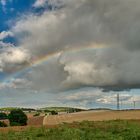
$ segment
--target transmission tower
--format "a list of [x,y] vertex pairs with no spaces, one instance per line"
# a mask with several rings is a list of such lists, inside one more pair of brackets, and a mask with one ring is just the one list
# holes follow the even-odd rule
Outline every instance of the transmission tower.
[[117,95],[117,110],[120,110],[120,103],[119,92]]
[[136,108],[136,101],[133,101],[134,109]]

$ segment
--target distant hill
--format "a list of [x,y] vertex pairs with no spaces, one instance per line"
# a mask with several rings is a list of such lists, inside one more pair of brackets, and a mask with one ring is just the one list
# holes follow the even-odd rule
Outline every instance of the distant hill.
[[4,108],[0,108],[0,111],[8,111],[9,112],[14,109],[21,109],[22,111],[26,111],[33,112],[31,111],[42,112],[53,112],[51,111],[60,112],[69,112],[70,113],[75,112],[86,111],[86,109],[82,109],[69,107],[47,107],[35,109],[31,108],[25,108],[11,107],[6,107]]
[[12,107],[8,107],[4,108],[0,108],[0,111],[10,111],[16,109],[21,109],[23,111],[37,111],[35,109],[31,108],[24,108]]
[[53,111],[60,112],[78,112],[82,111],[95,110],[111,110],[113,109],[105,108],[100,108],[86,109],[75,108],[69,107],[47,107],[35,109],[31,108],[26,108],[12,107],[6,107],[4,108],[0,108],[0,111],[10,111],[14,109],[21,109],[23,111],[32,111],[45,112],[49,112]]
[[46,110],[50,111],[53,111],[54,110],[58,112],[73,112],[86,111],[86,109],[73,108],[69,107],[44,107],[46,108],[41,108],[38,110],[43,110],[41,111],[45,110],[48,111]]
[[113,110],[109,108],[91,108],[93,109],[88,109],[89,111],[92,110]]

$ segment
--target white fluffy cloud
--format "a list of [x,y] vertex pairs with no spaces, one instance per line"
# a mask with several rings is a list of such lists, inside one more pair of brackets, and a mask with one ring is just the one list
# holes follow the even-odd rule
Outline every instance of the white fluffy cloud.
[[2,56],[4,62],[5,61],[8,63],[17,63],[18,64],[23,63],[28,60],[29,60],[30,57],[29,56],[27,52],[28,51],[26,51],[22,49],[17,48],[15,49],[8,49],[4,54],[3,52],[1,58]]
[[0,48],[3,49],[11,47],[13,47],[15,46],[11,43],[6,43],[2,41],[0,41]]
[[9,31],[2,31],[0,34],[0,40],[2,40],[10,36],[10,37],[13,36],[13,33]]
[[2,53],[0,55],[0,65],[1,71],[5,71],[6,73],[6,71],[13,72],[19,69],[22,69],[24,66],[25,65],[29,64],[30,58],[30,54],[28,53],[29,52],[21,48],[10,48],[12,47],[4,49]]
[[47,0],[36,0],[34,4],[33,3],[33,7],[38,8],[44,7],[46,4]]
[[49,5],[50,6],[51,6],[53,10],[56,8],[61,8],[59,7],[66,5],[64,4],[68,5],[66,4],[72,5],[72,3],[75,4],[70,0],[66,0],[68,1],[62,0],[36,0],[34,4],[33,5],[34,8],[44,8]]
[[[99,103],[106,104],[117,104],[117,95],[113,94],[111,95],[104,95],[100,98],[97,99],[98,104]],[[120,103],[123,102],[123,104],[127,104],[132,103],[133,96],[129,94],[125,93],[121,93],[119,96],[120,100]]]

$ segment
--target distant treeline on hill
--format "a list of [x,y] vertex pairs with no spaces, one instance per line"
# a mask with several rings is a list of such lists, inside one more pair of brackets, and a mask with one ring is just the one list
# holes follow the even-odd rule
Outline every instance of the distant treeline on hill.
[[89,111],[92,110],[111,110],[113,109],[105,108],[94,108],[92,109],[88,109]]
[[0,108],[0,111],[10,111],[16,109],[21,109],[23,111],[36,111],[36,109],[30,108],[24,108],[12,107],[9,107],[5,108]]
[[61,112],[70,112],[68,113],[73,112],[86,111],[85,109],[74,108],[68,107],[44,107],[46,108],[42,108],[39,110],[44,110],[46,112],[54,111]]
[[19,108],[23,111],[36,111],[36,109],[30,108]]
[[25,108],[11,107],[7,107],[5,108],[0,108],[0,111],[10,111],[16,109],[21,109],[23,111],[34,111],[41,112],[46,111],[50,112],[50,111],[65,112],[74,112],[85,111],[85,109],[74,108],[70,107],[48,107],[36,109],[30,108]]

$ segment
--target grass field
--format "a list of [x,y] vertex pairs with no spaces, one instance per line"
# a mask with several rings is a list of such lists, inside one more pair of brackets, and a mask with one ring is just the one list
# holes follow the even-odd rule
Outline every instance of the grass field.
[[140,140],[140,121],[132,120],[130,121],[126,120],[124,121],[120,120],[116,120],[114,121],[92,122],[85,121],[81,122],[75,122],[71,124],[66,124],[53,126],[53,128],[47,128],[43,127],[39,128],[29,128],[25,130],[21,131],[12,131],[6,132],[4,133],[0,132],[0,140]]

